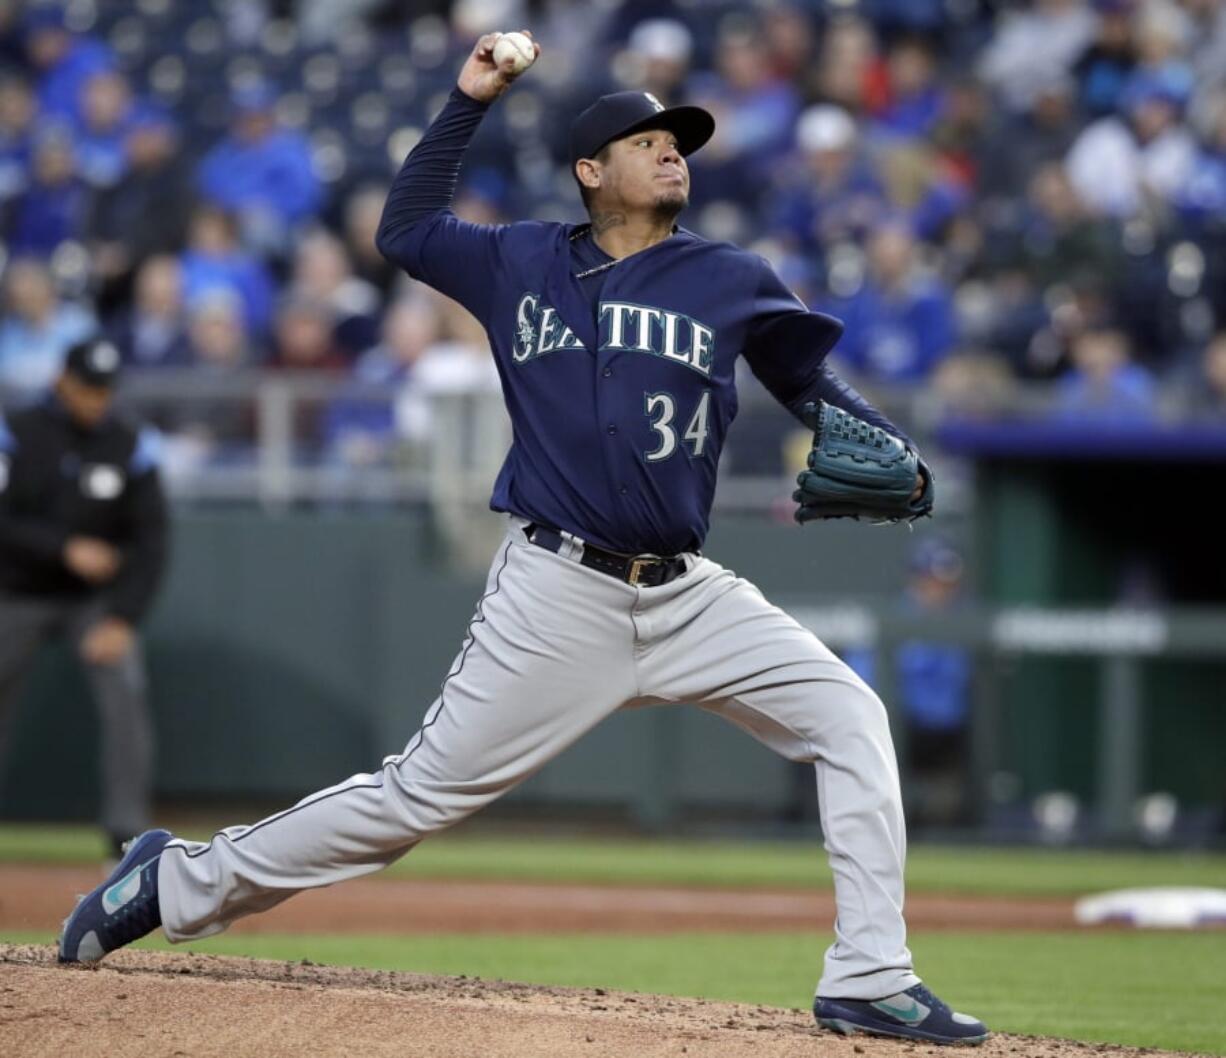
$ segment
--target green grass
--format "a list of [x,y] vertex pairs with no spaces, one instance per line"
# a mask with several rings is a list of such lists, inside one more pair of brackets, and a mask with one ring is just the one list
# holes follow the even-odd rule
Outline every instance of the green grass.
[[[461,831],[429,841],[385,872],[390,876],[602,883],[629,885],[681,885],[809,888],[831,882],[824,856],[816,842],[713,842],[517,836],[465,836]],[[907,873],[910,892],[1064,896],[1124,887],[1166,885],[1226,887],[1226,855],[916,846],[911,849]],[[82,863],[99,861],[104,847],[92,827],[0,826],[0,862]],[[185,836],[208,837],[208,830],[185,832]]]
[[[1226,942],[1221,934],[976,932],[925,934],[912,940],[915,958],[928,984],[957,1008],[981,1016],[994,1030],[1226,1055],[1222,989],[1226,978]],[[564,985],[596,986],[794,1007],[808,1004],[828,937],[817,934],[675,934],[664,937],[581,935],[557,936],[328,936],[228,935],[185,946],[185,950],[450,974]],[[46,942],[47,935],[5,934],[4,940]],[[143,947],[164,948],[165,942],[142,942]]]

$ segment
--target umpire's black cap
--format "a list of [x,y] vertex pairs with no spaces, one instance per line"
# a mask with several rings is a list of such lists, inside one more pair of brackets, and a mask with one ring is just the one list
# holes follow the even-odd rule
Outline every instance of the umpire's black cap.
[[651,92],[627,91],[603,96],[576,117],[570,129],[570,157],[572,168],[579,159],[592,158],[608,143],[637,131],[649,129],[666,129],[676,135],[680,154],[686,157],[705,144],[714,132],[715,120],[709,112],[697,106],[665,107]]
[[67,352],[63,370],[89,386],[101,388],[111,388],[118,379],[122,364],[120,353],[114,344],[107,340],[99,338],[92,338],[73,345]]

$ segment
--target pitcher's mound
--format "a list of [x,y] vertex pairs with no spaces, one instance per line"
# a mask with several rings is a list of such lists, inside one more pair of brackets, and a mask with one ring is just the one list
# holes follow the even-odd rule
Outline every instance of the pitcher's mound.
[[[330,1058],[562,1058],[643,1058],[647,1056],[803,1058],[897,1058],[936,1051],[925,1045],[842,1037],[817,1029],[809,1012],[596,989],[576,989],[200,955],[118,951],[97,968],[59,967],[53,947],[0,945],[0,1054],[13,1058],[97,1055],[109,1058]],[[998,1035],[973,1053],[979,1058],[1093,1058],[1106,1050],[1130,1058],[1134,1050]]]

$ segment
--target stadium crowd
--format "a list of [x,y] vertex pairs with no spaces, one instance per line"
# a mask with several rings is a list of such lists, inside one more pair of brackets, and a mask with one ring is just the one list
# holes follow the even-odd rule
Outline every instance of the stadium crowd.
[[[467,0],[401,3],[378,0],[84,0],[43,4],[0,0],[0,225],[4,254],[0,384],[9,400],[35,399],[57,375],[66,347],[97,329],[112,336],[131,368],[182,379],[252,378],[265,371],[316,372],[334,385],[296,424],[303,442],[346,464],[372,464],[428,434],[431,393],[497,387],[482,333],[461,309],[395,274],[374,250],[373,236],[390,176],[443,101],[472,42],[486,30],[530,26],[548,56],[487,118],[466,165],[456,212],[475,220],[580,219],[579,199],[564,160],[568,118],[599,93],[630,87],[709,108],[718,118],[715,139],[691,160],[694,192],[686,226],[760,251],[807,303],[847,321],[837,366],[864,387],[923,387],[965,410],[996,413],[1020,380],[1050,383],[1053,414],[1084,416],[1226,415],[1226,0],[787,0],[731,3],[714,0]],[[252,425],[242,405],[184,401],[159,411],[160,425],[207,461]],[[385,387],[392,400],[375,403],[350,390],[355,383]]]

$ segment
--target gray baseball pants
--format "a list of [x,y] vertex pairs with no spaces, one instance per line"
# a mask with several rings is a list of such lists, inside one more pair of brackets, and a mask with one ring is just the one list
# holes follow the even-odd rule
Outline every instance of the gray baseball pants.
[[569,542],[558,555],[527,542],[520,521],[512,519],[466,639],[421,727],[400,755],[386,758],[379,771],[352,777],[252,826],[227,828],[206,844],[175,840],[160,858],[159,889],[164,932],[174,942],[218,934],[239,917],[272,907],[299,891],[369,874],[396,860],[425,838],[455,824],[527,778],[614,711],[625,707],[690,703],[721,715],[790,760],[814,764],[822,825],[835,882],[837,921],[818,990],[822,996],[877,999],[916,984],[902,916],[905,837],[896,762],[884,708],[874,692],[808,631],[766,600],[753,585],[704,557],[687,556],[688,573],[660,587],[634,587],[577,563],[578,545]]
[[[101,720],[101,802],[99,823],[118,839],[132,836],[149,827],[154,742],[143,653],[138,640],[127,656],[111,666],[82,663]],[[64,636],[78,653],[86,630],[101,616],[101,609],[95,604],[0,594],[0,766],[8,759],[11,728],[16,704],[22,687],[41,646],[56,636]]]

